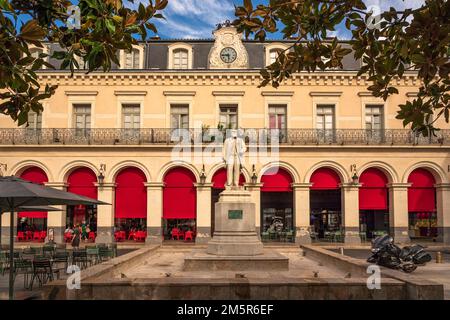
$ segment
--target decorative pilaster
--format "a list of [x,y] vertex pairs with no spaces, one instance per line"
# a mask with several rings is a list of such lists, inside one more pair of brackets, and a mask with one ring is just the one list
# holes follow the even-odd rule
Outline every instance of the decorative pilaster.
[[[47,236],[49,233],[49,229],[53,229],[54,242],[58,244],[64,244],[64,233],[67,220],[67,206],[63,205],[58,206],[52,206],[54,207],[61,210],[60,211],[48,212],[47,217]],[[58,183],[52,182],[54,183],[47,183],[44,185],[60,190],[65,191],[67,186],[65,183]],[[45,241],[48,242],[48,236]]]
[[341,191],[343,222],[345,234],[344,242],[352,244],[360,244],[361,240],[359,232],[359,190],[360,184],[346,183],[341,184]]
[[197,229],[197,233],[196,237],[195,242],[201,244],[207,243],[212,237],[211,232],[211,193],[212,183],[206,183],[202,184],[196,183],[195,186],[197,189],[197,201],[196,199],[197,207],[196,206],[197,218],[196,223]]
[[163,191],[164,183],[144,183],[147,188],[147,233],[146,244],[161,244],[163,240],[162,232],[163,200]]
[[115,241],[114,236],[114,193],[116,185],[115,183],[104,183],[101,185],[97,184],[98,190],[98,200],[111,204],[112,205],[99,205],[97,209],[97,232],[96,243],[112,243]]
[[294,218],[295,226],[295,242],[299,244],[306,244],[311,243],[310,228],[310,187],[313,185],[310,183],[293,183],[292,186],[294,190],[294,208],[295,220]]
[[446,244],[450,244],[450,183],[440,184],[435,185],[436,189],[437,214],[438,232],[438,241],[442,242]]
[[251,196],[251,200],[255,203],[255,230],[258,235],[260,238],[261,228],[261,188],[263,184],[261,183],[247,183],[245,184],[244,185],[245,189],[250,192]]
[[408,233],[409,229],[408,210],[408,188],[412,185],[409,183],[392,183],[388,184],[389,190],[389,217],[390,233],[397,243],[406,243],[410,242],[409,234]]

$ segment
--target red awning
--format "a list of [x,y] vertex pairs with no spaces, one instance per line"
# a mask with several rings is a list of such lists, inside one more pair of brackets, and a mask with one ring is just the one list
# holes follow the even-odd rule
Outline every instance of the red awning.
[[73,171],[69,176],[67,181],[68,185],[68,191],[73,193],[95,199],[98,197],[97,192],[97,187],[94,185],[97,181],[97,177],[95,173],[91,169],[82,167],[84,168],[79,168]]
[[[196,181],[194,174],[189,170],[185,168],[174,168],[164,176],[164,182],[165,184],[163,192],[163,219],[196,219],[196,189],[194,185]],[[204,214],[210,214],[209,212]]]
[[420,168],[415,170],[410,174],[408,178],[408,182],[412,184],[408,189],[408,212],[431,212],[436,211],[436,199],[435,186],[435,180],[432,174],[428,171]]
[[313,185],[312,184],[311,190],[331,190],[338,189],[341,182],[339,176],[333,169],[329,168],[320,168],[315,171],[311,176],[310,181]]
[[139,169],[130,167],[122,170],[116,177],[115,204],[115,218],[147,218],[147,191],[145,186],[146,178],[144,173]]
[[360,210],[388,210],[388,191],[387,186],[388,180],[385,174],[381,170],[374,168],[369,168],[362,173],[359,180],[362,185],[359,190],[359,206]]
[[[47,183],[48,182],[48,178],[46,174],[41,168],[37,167],[30,167],[25,170],[24,170],[20,176],[22,179],[36,183],[43,184]],[[19,212],[18,215],[19,218],[47,218],[47,212]]]
[[261,183],[263,184],[261,188],[261,192],[291,192],[292,188],[291,183],[292,185],[293,180],[289,172],[284,169],[278,168],[278,170],[270,169],[264,173],[264,174],[261,178]]
[[[225,189],[225,186],[227,178],[227,173],[225,168],[220,168],[222,169],[217,170],[213,176],[212,180],[213,184],[213,186],[211,187],[218,189]],[[245,182],[245,178],[242,173],[240,176],[239,183],[240,186],[243,186]]]

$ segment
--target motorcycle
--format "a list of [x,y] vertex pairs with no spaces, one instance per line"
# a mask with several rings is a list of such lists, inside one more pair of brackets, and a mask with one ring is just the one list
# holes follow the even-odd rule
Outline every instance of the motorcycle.
[[417,244],[401,248],[394,244],[393,238],[388,235],[378,237],[372,241],[371,255],[366,262],[373,263],[393,269],[398,269],[408,273],[414,272],[418,266],[422,266],[433,259],[431,255],[425,251],[425,247]]

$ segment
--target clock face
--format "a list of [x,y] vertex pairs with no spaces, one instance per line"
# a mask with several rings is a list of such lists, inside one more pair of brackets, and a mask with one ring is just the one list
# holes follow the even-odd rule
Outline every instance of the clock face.
[[227,63],[231,63],[236,60],[237,56],[237,52],[232,48],[231,47],[227,47],[223,49],[222,49],[220,53],[220,57],[223,62]]

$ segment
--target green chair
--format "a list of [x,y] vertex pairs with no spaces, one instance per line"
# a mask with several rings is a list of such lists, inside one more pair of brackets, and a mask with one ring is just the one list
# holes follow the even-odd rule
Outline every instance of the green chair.
[[14,277],[14,282],[18,274],[22,274],[24,278],[24,288],[27,289],[29,288],[29,280],[32,274],[32,263],[30,260],[20,259],[15,259],[14,262],[14,271],[13,269]]
[[360,236],[361,242],[366,242],[367,240],[366,232],[360,232]]
[[294,240],[294,232],[291,230],[287,232],[286,231],[285,240],[288,242],[293,242]]
[[269,240],[275,240],[277,237],[277,232],[273,230],[270,230],[268,231],[269,235]]
[[100,256],[99,252],[100,252],[99,248],[95,247],[87,247],[86,250],[87,257],[90,264],[90,266],[97,264],[100,260]]
[[270,238],[269,232],[261,232],[261,240],[264,241],[268,241]]
[[99,254],[100,260],[101,262],[106,261],[114,257],[114,252],[112,248],[111,248],[105,247],[107,248],[99,248]]
[[51,258],[53,257],[55,250],[55,246],[51,245],[44,245],[42,249],[42,251],[43,255],[48,257]]

